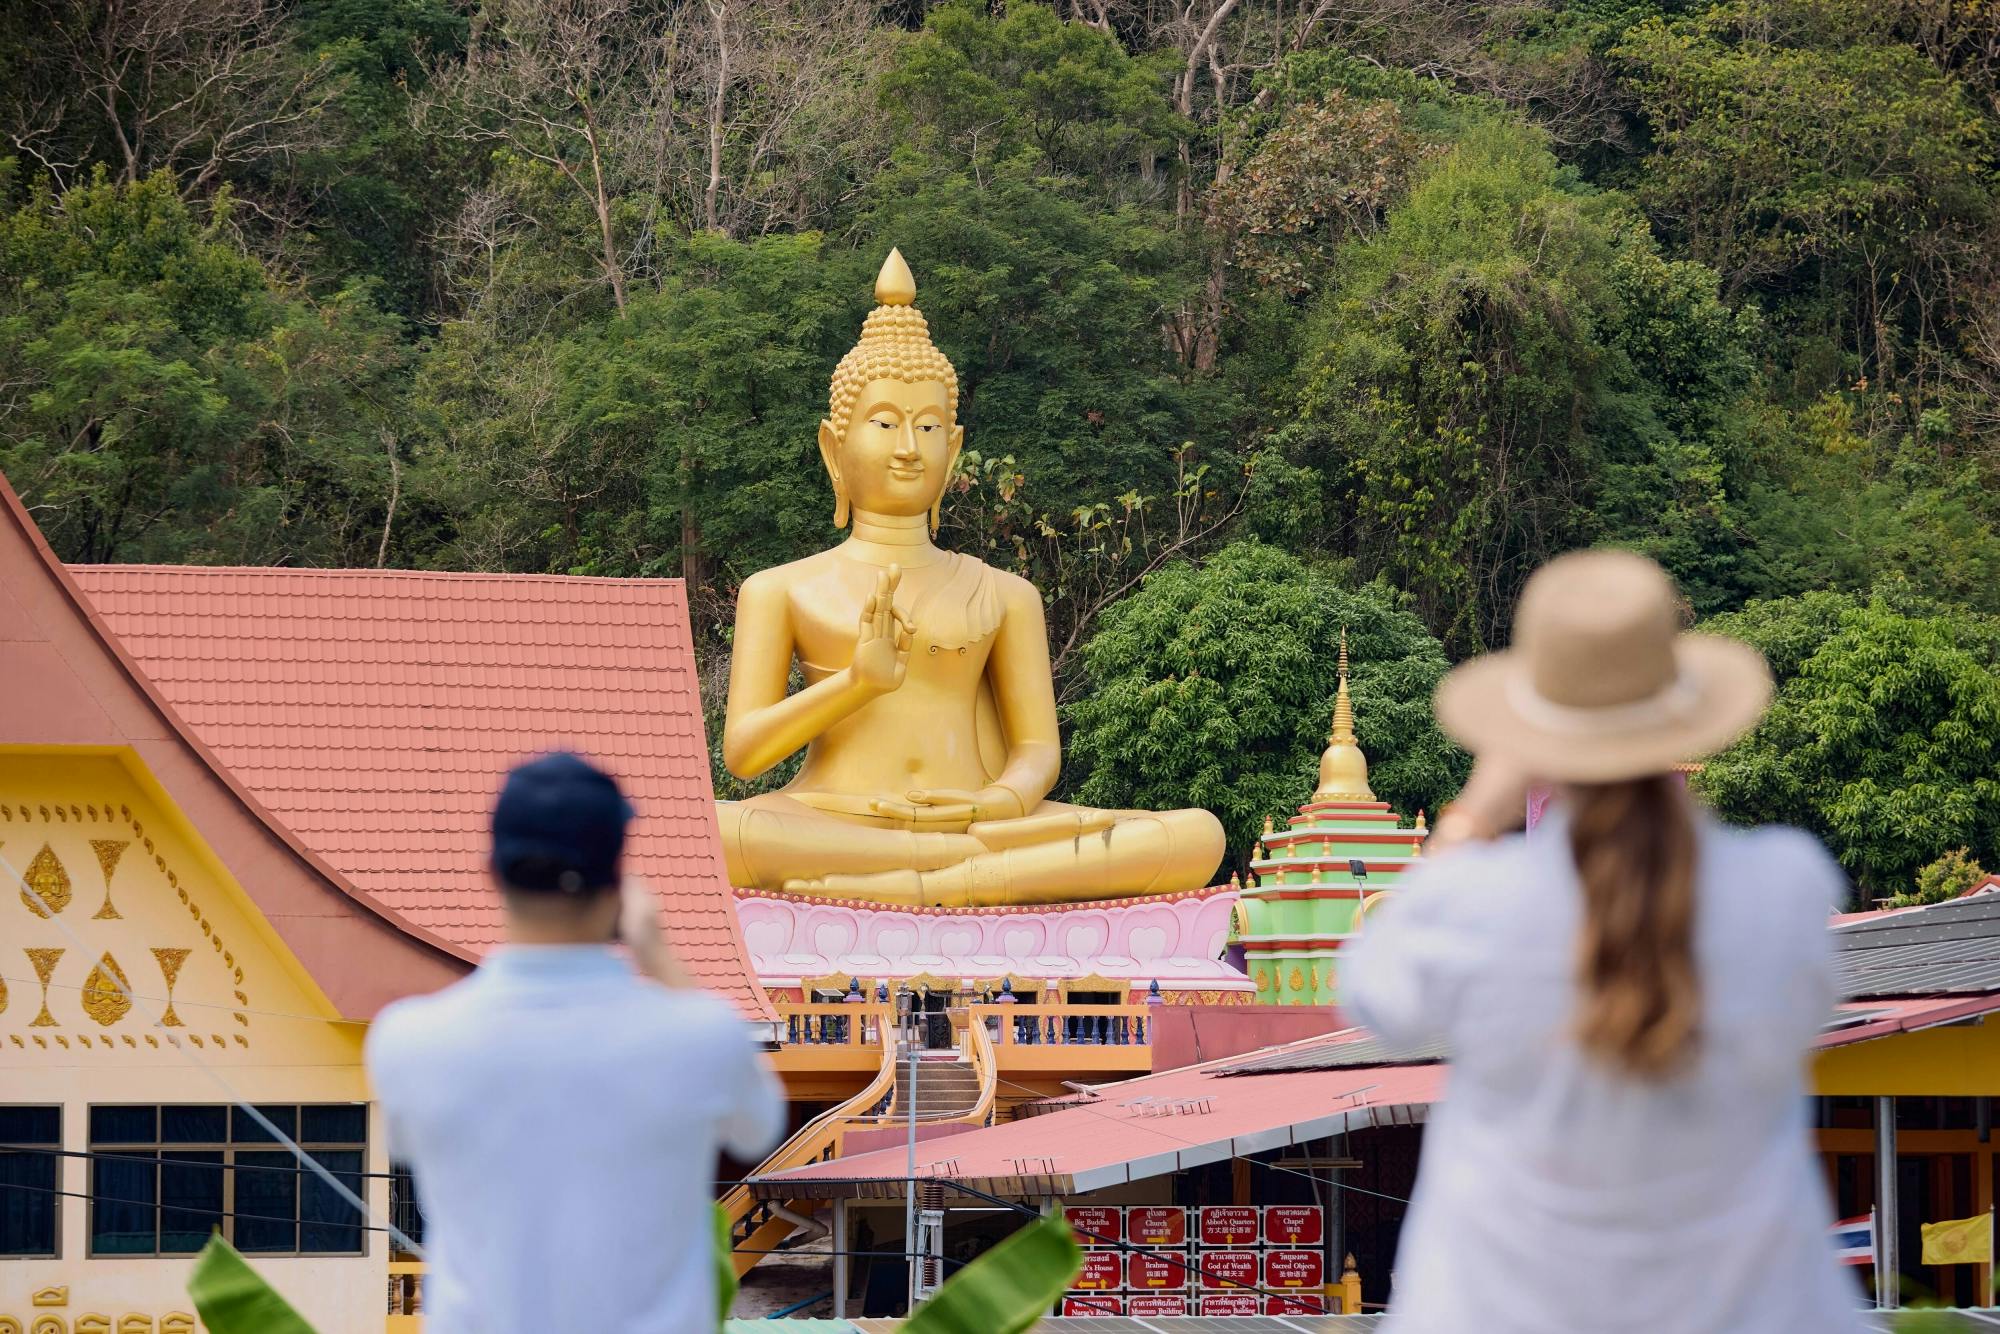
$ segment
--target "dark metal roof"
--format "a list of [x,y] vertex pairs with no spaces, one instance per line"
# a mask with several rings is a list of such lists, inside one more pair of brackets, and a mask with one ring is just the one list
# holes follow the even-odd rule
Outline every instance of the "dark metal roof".
[[1215,1070],[1216,1075],[1267,1074],[1330,1070],[1355,1067],[1432,1064],[1445,1061],[1449,1057],[1442,1043],[1414,1049],[1394,1049],[1372,1037],[1363,1037],[1356,1040],[1290,1046]]
[[1842,993],[1848,999],[1908,996],[1963,995],[2000,991],[2000,896],[1986,896],[1855,921],[1832,929]]

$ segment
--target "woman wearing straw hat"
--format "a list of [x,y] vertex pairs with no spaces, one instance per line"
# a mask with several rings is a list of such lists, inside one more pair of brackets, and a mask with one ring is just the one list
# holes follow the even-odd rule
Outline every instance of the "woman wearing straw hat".
[[[1759,654],[1735,640],[1680,633],[1676,593],[1660,567],[1632,554],[1593,551],[1558,558],[1532,577],[1519,604],[1513,647],[1460,666],[1439,687],[1440,723],[1479,758],[1472,782],[1437,830],[1435,850],[1345,953],[1344,996],[1361,1021],[1392,1046],[1446,1043],[1453,1061],[1449,1092],[1427,1129],[1419,1179],[1399,1244],[1390,1329],[1400,1333],[1842,1334],[1859,1330],[1860,1292],[1833,1264],[1830,1206],[1805,1123],[1804,1054],[1835,1001],[1826,920],[1844,886],[1836,865],[1812,838],[1791,829],[1728,830],[1692,806],[1673,768],[1719,750],[1754,725],[1770,699],[1771,677]],[[1527,783],[1551,784],[1557,795],[1532,837],[1498,837],[1519,822]]]

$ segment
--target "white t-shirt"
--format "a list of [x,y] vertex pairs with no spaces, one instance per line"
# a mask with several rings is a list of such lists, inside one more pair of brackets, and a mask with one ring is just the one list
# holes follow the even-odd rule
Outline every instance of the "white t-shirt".
[[1833,861],[1812,838],[1792,829],[1731,830],[1701,818],[1694,941],[1702,1008],[1699,1055],[1686,1072],[1656,1083],[1627,1077],[1585,1054],[1574,1041],[1581,898],[1561,812],[1530,836],[1463,848],[1421,864],[1342,954],[1344,998],[1360,1022],[1394,1046],[1443,1042],[1452,1058],[1448,1089],[1425,1131],[1418,1181],[1394,1261],[1389,1331],[1411,1334],[1858,1334],[1862,1294],[1854,1276],[1837,1269],[1828,1235],[1833,1213],[1806,1123],[1805,1055],[1836,999],[1827,917],[1845,882]]
[[639,976],[608,946],[499,948],[470,977],[437,993],[385,1008],[367,1036],[367,1064],[385,1117],[392,1155],[412,1166],[426,1222],[425,1326],[429,1334],[545,1334],[549,1331],[617,1331],[621,1334],[679,1334],[716,1328],[712,1195],[719,1149],[752,1160],[774,1145],[786,1121],[782,1089],[734,1010],[710,994],[668,989]]

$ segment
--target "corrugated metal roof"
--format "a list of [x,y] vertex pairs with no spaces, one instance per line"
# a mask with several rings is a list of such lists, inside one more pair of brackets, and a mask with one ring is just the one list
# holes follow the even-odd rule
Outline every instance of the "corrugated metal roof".
[[1843,994],[1850,998],[1963,995],[2000,991],[2000,895],[1953,901],[1921,909],[1873,916],[1835,927],[1832,932]]
[[[1435,1065],[1278,1073],[1251,1079],[1216,1078],[1216,1066],[1194,1066],[1098,1087],[1094,1101],[1074,1103],[1039,1116],[922,1141],[917,1146],[917,1174],[927,1179],[962,1182],[996,1194],[1065,1196],[1362,1129],[1422,1123],[1442,1090],[1446,1071]],[[755,1188],[762,1198],[797,1198],[899,1193],[908,1173],[907,1148],[901,1144],[758,1178]]]
[[560,747],[587,754],[618,775],[638,812],[627,863],[661,895],[671,942],[692,971],[752,1015],[769,1015],[740,934],[721,857],[684,590],[680,581],[413,572],[157,566],[72,566],[69,571],[128,652],[200,738],[285,827],[363,892],[446,939],[479,952],[502,939],[502,909],[486,875],[487,819],[503,771],[519,759]]

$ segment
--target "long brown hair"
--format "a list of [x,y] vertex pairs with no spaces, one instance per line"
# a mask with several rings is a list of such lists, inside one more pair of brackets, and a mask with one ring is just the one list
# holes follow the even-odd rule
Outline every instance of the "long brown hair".
[[1584,1050],[1627,1074],[1656,1079],[1676,1071],[1693,1054],[1702,1007],[1693,951],[1696,846],[1692,810],[1676,776],[1660,775],[1599,785],[1579,785],[1572,790],[1569,838],[1583,898],[1583,919],[1578,948],[1582,1011],[1577,1034]]

